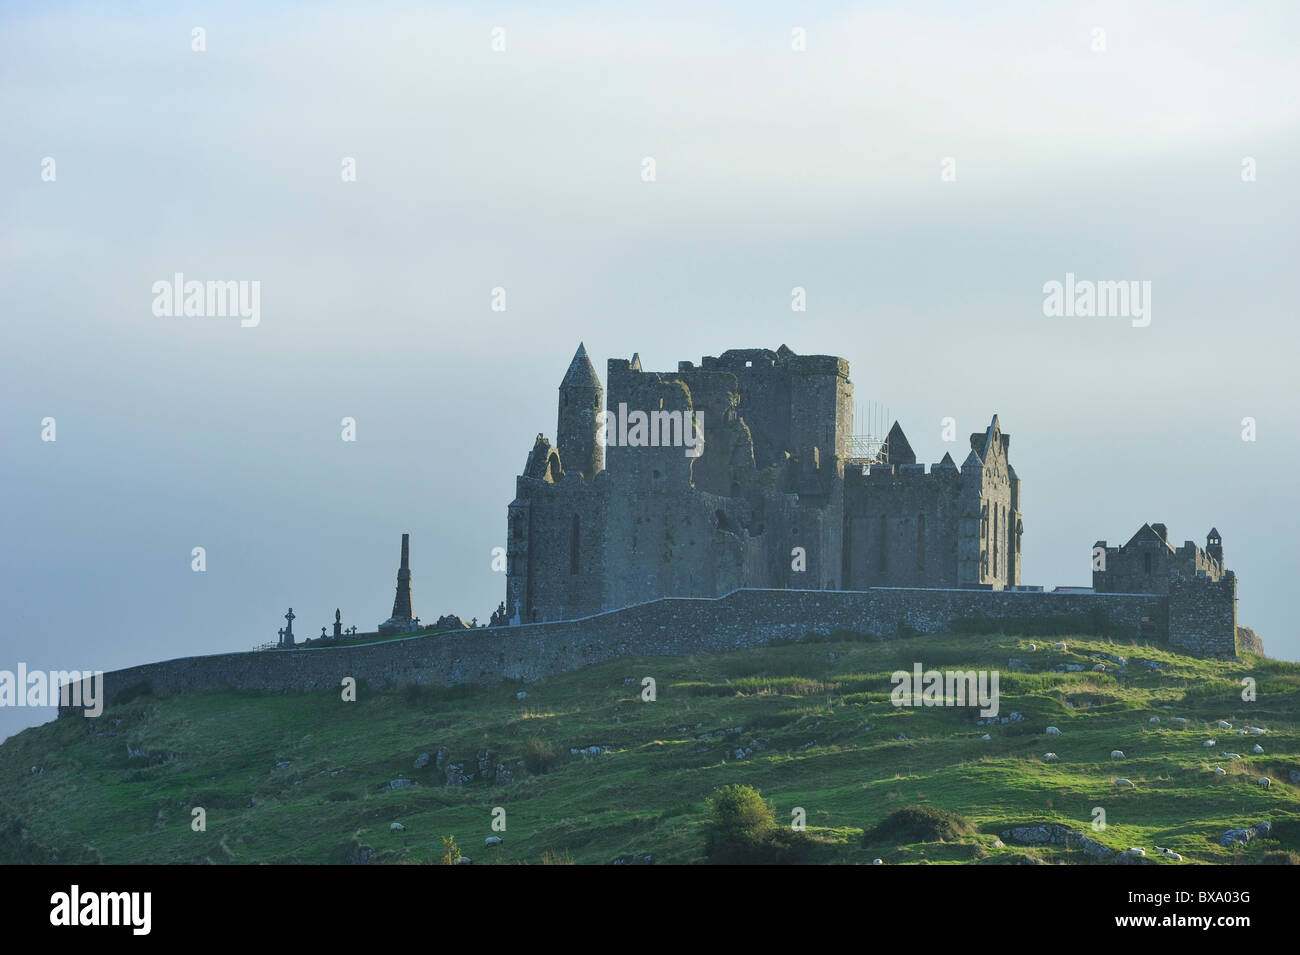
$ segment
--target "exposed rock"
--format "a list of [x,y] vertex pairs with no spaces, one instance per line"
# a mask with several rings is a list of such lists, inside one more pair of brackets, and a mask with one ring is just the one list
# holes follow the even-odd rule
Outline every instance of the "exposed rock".
[[502,838],[498,836],[490,836],[485,838],[485,847],[491,848],[498,847],[502,844]]
[[414,760],[413,768],[417,770],[421,770],[429,766],[432,760],[430,754],[426,753],[422,753]]
[[1238,625],[1236,631],[1239,651],[1265,655],[1265,651],[1261,639],[1251,628]]
[[390,791],[408,787],[414,785],[414,781],[404,777],[400,777],[397,779],[392,780],[386,785]]

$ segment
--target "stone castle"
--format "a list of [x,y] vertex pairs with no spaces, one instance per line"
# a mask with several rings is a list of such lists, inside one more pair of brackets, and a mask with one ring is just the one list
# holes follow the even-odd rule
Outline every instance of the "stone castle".
[[[608,362],[609,399],[581,345],[561,383],[555,446],[538,434],[508,509],[507,600],[486,628],[469,629],[454,615],[439,618],[432,636],[330,647],[323,627],[321,652],[228,654],[163,661],[104,674],[107,703],[138,692],[183,693],[218,687],[271,691],[337,688],[342,677],[364,678],[378,686],[525,681],[622,656],[707,653],[844,630],[885,639],[910,634],[1043,626],[1149,637],[1196,654],[1232,658],[1240,648],[1264,652],[1255,635],[1238,637],[1236,576],[1224,566],[1221,536],[1212,528],[1204,550],[1189,541],[1175,548],[1163,524],[1145,524],[1123,547],[1093,546],[1093,588],[1055,588],[1022,586],[1020,486],[998,418],[974,435],[960,469],[949,455],[926,470],[896,422],[884,441],[863,443],[853,436],[852,388],[845,359],[779,350],[731,350],[668,373],[645,373],[638,358]],[[333,639],[397,636],[419,631],[412,609],[409,535],[403,535],[392,614],[373,634],[344,631],[336,609]],[[278,647],[294,648],[291,608]]]
[[716,597],[739,588],[858,590],[881,586],[1004,589],[1020,586],[1020,481],[1009,461],[1009,439],[995,414],[986,430],[970,435],[970,448],[959,468],[949,454],[928,469],[917,460],[899,424],[866,454],[855,452],[849,362],[836,356],[799,356],[788,348],[732,350],[661,373],[643,371],[639,358],[608,361],[608,395],[581,344],[559,386],[558,418],[555,445],[539,433],[508,511],[507,608],[520,623],[567,619],[664,597]]

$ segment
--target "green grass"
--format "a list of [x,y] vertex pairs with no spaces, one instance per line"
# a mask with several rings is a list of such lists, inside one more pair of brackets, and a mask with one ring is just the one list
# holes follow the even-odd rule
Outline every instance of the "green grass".
[[[1117,849],[1158,844],[1182,853],[1185,864],[1259,861],[1266,851],[1300,850],[1300,795],[1287,774],[1300,766],[1300,665],[1247,656],[1241,664],[1195,659],[1162,646],[1093,637],[1066,637],[1067,651],[1017,636],[939,635],[878,643],[844,639],[683,658],[626,658],[528,684],[526,700],[516,701],[518,686],[362,690],[357,703],[343,703],[337,693],[271,694],[225,692],[166,698],[143,695],[94,719],[67,718],[23,732],[0,745],[0,862],[211,863],[343,863],[370,851],[370,862],[436,863],[449,834],[475,863],[600,863],[652,854],[658,863],[702,863],[708,795],[725,784],[750,784],[775,806],[778,825],[788,825],[795,807],[805,809],[813,861],[839,863],[1006,863],[1032,854],[1048,861],[1091,862],[1080,853],[994,844],[1001,829],[1030,822],[1061,822]],[[1027,721],[983,728],[974,709],[893,707],[888,674],[918,661],[927,668],[1001,670],[1001,715],[1023,712]],[[969,820],[974,830],[946,842],[864,843],[863,836],[895,811],[912,805],[942,808]],[[449,789],[440,770],[412,768],[417,755],[442,748],[472,776],[485,749],[516,776],[506,785],[477,780]],[[1277,837],[1232,850],[1216,845],[1224,829],[1271,819]],[[1126,672],[1093,673],[1093,652],[1118,653],[1129,659]],[[555,755],[544,773],[530,773],[524,757],[536,768],[542,743]],[[658,701],[640,701],[643,676],[657,679]],[[1240,679],[1257,680],[1258,701],[1242,702]],[[190,829],[194,806],[206,809],[206,832]],[[401,774],[418,784],[390,792],[381,788]],[[1105,832],[1089,828],[1097,805],[1107,812]],[[1087,665],[1079,674],[1042,672],[1068,663]],[[1007,658],[1018,657],[1035,673],[1010,673]],[[506,810],[506,831],[491,828],[495,807]],[[1263,737],[1236,735],[1248,723],[1269,729]],[[599,756],[571,755],[570,748],[609,747]],[[752,756],[736,761],[734,751],[758,741]],[[1220,718],[1234,723],[1233,732],[1207,729]],[[505,843],[487,851],[482,840],[496,833]],[[1116,789],[1116,776],[1131,778],[1136,789]],[[1244,754],[1233,762],[1213,755],[1225,750]],[[1161,661],[1159,673],[1139,663],[1142,658]],[[1124,750],[1127,761],[1111,763],[1112,749]],[[1060,726],[1064,736],[1045,736],[1046,725]],[[149,755],[127,758],[127,743]],[[1061,762],[1041,761],[1050,749]]]

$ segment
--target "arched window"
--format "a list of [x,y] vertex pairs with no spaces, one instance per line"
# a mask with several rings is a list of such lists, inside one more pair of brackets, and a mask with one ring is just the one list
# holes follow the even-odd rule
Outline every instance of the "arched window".
[[572,519],[571,542],[571,574],[575,575],[579,573],[580,536],[580,517],[575,513]]
[[992,547],[993,569],[993,576],[996,578],[998,574],[999,563],[998,559],[999,553],[999,506],[995,504],[993,508],[993,543]]

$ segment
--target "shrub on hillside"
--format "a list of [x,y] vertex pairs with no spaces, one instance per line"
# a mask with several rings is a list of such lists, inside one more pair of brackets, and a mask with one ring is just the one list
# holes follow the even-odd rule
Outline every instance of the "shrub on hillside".
[[526,769],[533,775],[540,775],[549,771],[556,759],[554,750],[549,743],[539,738],[532,738],[525,742],[523,748],[523,758]]
[[706,855],[712,864],[794,864],[806,858],[809,846],[805,834],[777,826],[772,807],[754,787],[746,785],[729,785],[716,790],[708,800],[709,814],[707,829]]
[[899,845],[924,842],[953,841],[974,831],[974,827],[967,819],[953,812],[932,806],[910,806],[894,811],[864,836],[864,844],[868,845],[884,843]]

